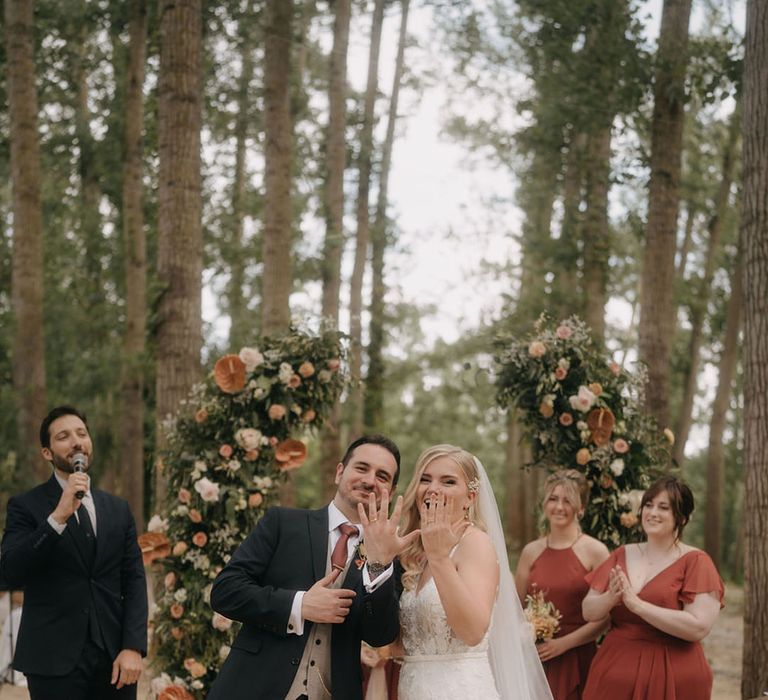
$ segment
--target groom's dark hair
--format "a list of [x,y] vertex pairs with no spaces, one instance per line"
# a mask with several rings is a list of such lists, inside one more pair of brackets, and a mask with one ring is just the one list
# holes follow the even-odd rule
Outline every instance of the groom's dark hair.
[[348,447],[341,461],[345,468],[350,460],[355,449],[361,445],[370,444],[381,446],[392,454],[396,462],[397,466],[392,485],[394,490],[398,482],[400,471],[400,452],[398,447],[392,440],[385,436],[380,434],[373,434],[369,435],[364,435],[352,442]]

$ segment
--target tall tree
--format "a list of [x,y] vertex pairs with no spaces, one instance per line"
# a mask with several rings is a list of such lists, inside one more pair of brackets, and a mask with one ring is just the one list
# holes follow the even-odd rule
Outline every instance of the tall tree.
[[378,88],[378,70],[384,10],[384,0],[375,0],[371,27],[366,90],[364,100],[363,121],[360,133],[360,147],[358,157],[358,187],[356,207],[356,231],[354,265],[350,283],[350,371],[351,385],[349,393],[349,401],[351,409],[350,427],[352,438],[362,434],[363,424],[362,343],[362,290],[365,269],[368,257],[370,226],[369,198],[373,153],[373,133],[375,117],[375,104]]
[[147,260],[142,199],[142,170],[144,110],[143,91],[145,71],[147,28],[147,13],[146,0],[131,0],[130,7],[128,60],[125,90],[124,152],[122,174],[122,217],[126,294],[125,327],[123,335],[123,348],[121,386],[121,429],[119,436],[120,473],[123,494],[130,505],[139,530],[144,524],[144,410],[145,358],[147,303]]
[[17,438],[19,465],[32,465],[38,478],[43,478],[50,472],[39,456],[37,429],[46,409],[46,388],[43,317],[43,232],[41,198],[41,175],[37,120],[38,108],[35,73],[33,24],[34,2],[30,0],[6,0],[4,8],[9,113],[10,117],[10,148],[13,222],[12,301],[14,328],[12,347],[12,381],[17,400]]
[[718,385],[711,409],[709,440],[707,455],[707,481],[705,527],[705,549],[709,553],[719,570],[721,566],[722,500],[725,456],[723,439],[725,431],[727,414],[731,402],[733,382],[739,357],[739,346],[738,341],[741,327],[742,305],[742,264],[738,259],[731,280],[731,295],[727,306],[723,348],[720,360]]
[[[351,12],[351,0],[335,0],[335,9],[333,31],[333,44],[329,61],[328,101],[329,113],[326,137],[325,177],[323,191],[325,234],[322,264],[322,304],[321,311],[323,322],[338,330],[339,321],[341,262],[344,240],[344,174],[346,162],[346,137],[347,60]],[[335,468],[341,452],[341,443],[339,431],[340,405],[337,401],[323,430],[321,465],[324,495],[330,497],[334,489]]]
[[748,0],[747,8],[744,68],[743,135],[743,211],[741,229],[741,249],[744,263],[744,444],[745,484],[744,530],[745,540],[745,594],[742,678],[742,698],[758,697],[768,686],[768,521],[765,516],[768,511],[768,364],[768,225],[768,94],[765,88],[768,83],[768,4],[760,0]]
[[[158,126],[159,136],[158,238],[157,274],[163,285],[157,308],[157,347],[156,410],[158,449],[165,445],[163,422],[177,411],[180,401],[187,396],[191,387],[200,377],[200,356],[202,341],[201,317],[202,249],[200,143],[202,92],[201,80],[202,28],[201,0],[161,0]],[[158,468],[156,501],[165,497],[165,483],[162,470]]]
[[708,239],[702,278],[696,278],[695,289],[691,303],[690,319],[691,327],[687,353],[688,365],[685,370],[683,397],[676,425],[674,456],[677,463],[682,466],[684,459],[684,452],[692,422],[693,405],[697,387],[704,324],[717,257],[720,252],[723,222],[729,202],[729,196],[733,180],[734,163],[739,139],[741,112],[737,107],[732,116],[727,139],[723,152],[720,182],[714,200],[713,212],[707,227]]
[[687,62],[688,29],[691,10],[691,0],[664,0],[658,49],[656,59],[652,124],[648,213],[642,270],[639,334],[639,356],[648,366],[649,380],[646,397],[646,408],[663,427],[669,425],[670,358],[671,340],[676,324],[676,314],[673,301],[674,263],[678,212],[685,99],[684,82]]
[[290,100],[293,0],[267,0],[265,8],[264,91],[265,127],[264,131],[265,149],[265,194],[263,244],[262,317],[262,332],[267,335],[286,332],[290,325],[290,311],[289,300],[292,287],[292,230],[291,175],[293,142]]
[[398,111],[400,90],[405,66],[405,50],[408,33],[408,21],[410,0],[401,0],[401,20],[390,101],[386,135],[383,145],[375,217],[371,233],[372,263],[372,284],[370,308],[370,323],[368,353],[368,367],[364,406],[364,422],[366,429],[377,429],[383,418],[384,367],[383,352],[385,333],[385,317],[384,298],[386,290],[384,276],[384,261],[388,235],[388,188]]

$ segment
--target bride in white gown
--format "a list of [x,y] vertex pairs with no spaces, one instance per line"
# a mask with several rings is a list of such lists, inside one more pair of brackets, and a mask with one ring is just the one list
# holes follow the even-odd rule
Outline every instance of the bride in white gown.
[[[477,698],[485,700],[552,700],[549,688],[512,582],[499,516],[488,479],[481,464],[470,453],[450,445],[437,445],[424,451],[417,462],[413,478],[404,495],[405,525],[394,537],[407,544],[400,554],[404,590],[400,602],[401,641],[405,653],[398,688],[398,700],[466,700]],[[421,537],[408,536],[418,530]],[[400,503],[392,516],[399,515]]]

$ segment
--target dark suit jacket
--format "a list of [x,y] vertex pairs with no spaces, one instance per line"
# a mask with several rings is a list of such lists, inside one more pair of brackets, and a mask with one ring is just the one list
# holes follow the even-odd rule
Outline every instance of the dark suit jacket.
[[[299,590],[307,590],[325,574],[328,544],[328,508],[311,511],[272,507],[263,517],[214,582],[211,595],[211,606],[219,613],[244,623],[209,695],[207,700],[283,700],[297,671],[312,623],[305,622],[303,635],[287,634],[287,625],[295,593]],[[366,593],[362,581],[362,572],[351,562],[343,586],[357,592],[348,616],[343,623],[333,625],[331,647],[331,680],[334,700],[358,700],[363,696],[360,660],[360,641],[364,640],[374,646],[382,646],[393,641],[399,633],[398,598],[394,575],[372,594]]]
[[146,654],[148,609],[145,576],[133,518],[125,501],[100,490],[92,490],[96,514],[96,552],[92,568],[88,568],[85,553],[73,530],[79,526],[73,514],[61,536],[46,521],[59,501],[62,489],[53,475],[49,481],[9,501],[5,531],[0,548],[0,573],[12,589],[24,589],[23,612],[13,667],[25,673],[40,675],[64,675],[72,671],[79,658],[89,633],[89,615],[96,614],[107,650],[113,660],[122,648],[130,648]]

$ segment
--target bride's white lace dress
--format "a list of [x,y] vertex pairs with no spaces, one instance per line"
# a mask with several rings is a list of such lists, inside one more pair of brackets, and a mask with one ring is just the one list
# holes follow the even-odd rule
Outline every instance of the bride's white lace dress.
[[400,601],[400,622],[405,655],[398,686],[398,700],[467,700],[478,698],[485,700],[499,700],[488,656],[488,633],[478,645],[470,647],[454,636],[449,626],[434,580],[430,578],[420,591],[408,590],[403,592]]

